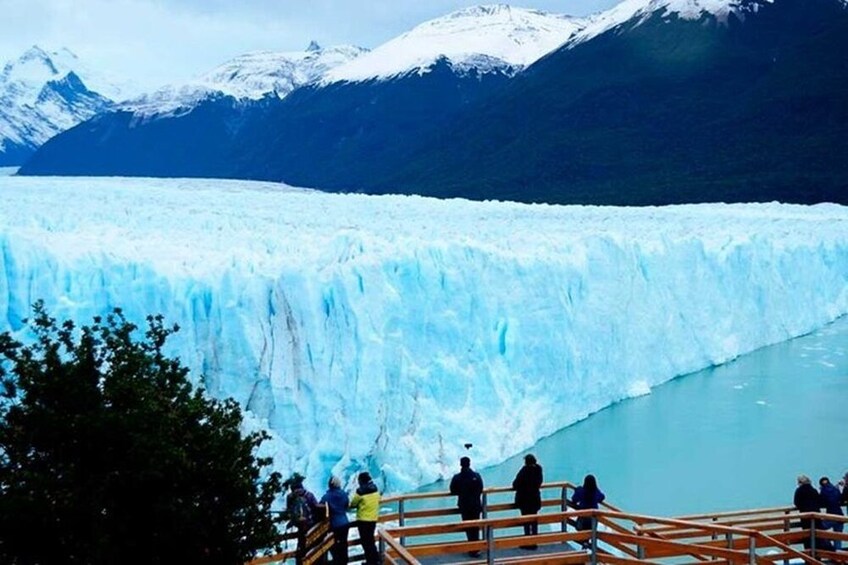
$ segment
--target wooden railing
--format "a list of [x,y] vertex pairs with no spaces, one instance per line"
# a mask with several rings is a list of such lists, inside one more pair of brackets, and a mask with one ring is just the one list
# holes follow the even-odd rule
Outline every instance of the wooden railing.
[[[535,516],[519,516],[512,500],[514,493],[510,488],[489,488],[484,492],[482,518],[474,521],[460,521],[454,497],[446,492],[423,493],[384,497],[378,538],[385,563],[411,565],[438,558],[443,562],[487,564],[502,563],[542,564],[573,563],[626,565],[640,563],[769,564],[792,560],[817,565],[824,559],[848,564],[848,551],[822,550],[822,540],[840,541],[848,548],[848,534],[815,529],[815,519],[848,522],[845,517],[823,514],[800,514],[791,507],[772,508],[663,518],[627,513],[605,503],[600,510],[575,511],[569,503],[571,482],[543,484],[542,510]],[[332,535],[316,536],[315,550],[301,561],[308,565],[324,555],[332,543]],[[294,558],[294,550],[286,553],[253,561],[251,565],[282,562]],[[534,521],[547,531],[534,536],[523,536],[523,525]],[[464,535],[466,528],[480,528],[482,535],[479,541],[467,541]],[[575,530],[578,517],[591,517],[592,529],[583,531]],[[808,530],[800,528],[801,518],[812,520],[813,527]],[[541,548],[536,552],[522,551],[517,548],[533,544]],[[468,560],[468,552],[480,552],[480,558]],[[361,561],[361,555],[352,555],[351,562]]]
[[[612,564],[690,562],[754,564],[777,563],[792,559],[815,565],[820,564],[822,559],[848,563],[848,552],[823,551],[815,546],[815,539],[841,540],[848,546],[848,534],[803,530],[796,524],[789,531],[774,535],[756,529],[729,526],[709,521],[693,522],[670,518],[660,518],[606,510],[585,510],[506,518],[490,518],[472,521],[386,528],[379,533],[385,542],[384,552],[387,563],[415,564],[428,558],[480,551],[482,558],[474,563],[608,563]],[[592,530],[578,531],[561,530],[530,536],[510,534],[509,530],[534,520],[542,525],[572,524],[580,516],[592,517]],[[548,549],[537,554],[524,553],[515,557],[496,557],[504,551],[535,543]],[[483,532],[482,540],[476,542],[445,540],[449,535],[455,537],[469,527],[479,527]],[[847,521],[844,517],[816,514],[795,514],[793,520],[805,517]],[[790,546],[800,544],[807,539],[813,540],[809,552]],[[404,555],[393,552],[401,537],[409,540],[403,547]],[[422,543],[416,543],[414,539],[427,539]]]

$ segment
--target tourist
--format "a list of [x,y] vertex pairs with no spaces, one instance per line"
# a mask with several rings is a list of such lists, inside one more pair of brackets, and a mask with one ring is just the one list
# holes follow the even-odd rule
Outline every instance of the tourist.
[[349,527],[347,512],[350,502],[348,494],[343,490],[340,478],[332,475],[328,483],[328,489],[319,502],[326,505],[329,515],[331,530],[333,534],[334,543],[330,551],[333,564],[348,564],[348,548],[347,543]]
[[[828,477],[821,477],[819,482],[820,486],[820,491],[821,503],[825,508],[825,513],[836,515],[843,516],[843,512],[841,506],[842,494],[837,487],[830,482]],[[844,523],[835,519],[822,522],[825,529],[831,529],[835,532],[842,533],[844,529]],[[841,540],[833,540],[833,548],[837,550],[841,550]]]
[[[822,505],[821,496],[811,484],[809,477],[802,474],[797,477],[797,482],[798,486],[795,491],[793,502],[800,513],[815,512],[819,512]],[[803,529],[810,529],[812,521],[808,518],[802,518],[799,523]],[[804,540],[804,546],[806,550],[811,548],[810,536],[806,536]],[[821,522],[816,520],[816,528],[821,528]]]
[[358,476],[358,487],[350,503],[350,508],[356,509],[356,523],[361,545],[365,556],[365,565],[378,565],[380,561],[375,540],[375,532],[379,514],[380,494],[369,473],[361,472]]
[[[540,489],[543,482],[543,469],[537,462],[535,455],[527,454],[524,458],[525,464],[518,472],[512,484],[512,488],[515,492],[515,505],[519,508],[521,515],[530,515],[537,514],[542,507]],[[524,523],[524,535],[538,535],[538,522]],[[537,549],[537,544],[520,546],[525,549]]]
[[[482,510],[481,496],[483,489],[483,481],[480,475],[471,468],[470,458],[465,456],[460,459],[460,472],[454,475],[450,484],[450,493],[457,496],[457,505],[460,511],[462,520],[476,520],[480,518]],[[476,526],[465,530],[468,541],[478,541],[480,532]],[[480,550],[473,550],[468,554],[475,557],[480,555]]]
[[315,511],[319,505],[315,495],[303,487],[304,477],[296,472],[282,484],[290,491],[286,498],[286,513],[289,526],[297,529],[297,562],[301,563],[308,549],[306,545],[306,534],[315,522]]
[[842,505],[848,506],[848,471],[846,471],[843,478],[839,484],[842,490]]
[[[572,503],[577,510],[599,509],[599,504],[605,499],[604,493],[598,488],[596,478],[591,473],[584,478],[583,485],[576,487],[572,498]],[[592,530],[593,518],[589,516],[585,516],[577,518],[577,530]],[[580,545],[587,547],[588,543],[584,542]]]

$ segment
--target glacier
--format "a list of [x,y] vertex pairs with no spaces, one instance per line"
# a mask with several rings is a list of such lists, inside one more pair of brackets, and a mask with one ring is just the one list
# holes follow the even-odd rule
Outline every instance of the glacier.
[[170,341],[171,352],[190,367],[193,377],[216,397],[233,397],[246,408],[247,429],[267,428],[273,440],[263,446],[281,472],[300,471],[319,489],[331,471],[345,477],[369,469],[387,491],[398,492],[451,475],[466,443],[472,443],[475,466],[495,465],[558,430],[620,400],[645,393],[662,382],[812,331],[848,313],[848,208],[836,205],[722,204],[637,208],[559,206],[349,194],[329,194],[270,183],[192,179],[64,178],[2,176],[0,188],[0,329],[26,339],[24,323],[33,302],[43,298],[51,315],[84,323],[118,305],[139,326],[151,312],[183,327]]

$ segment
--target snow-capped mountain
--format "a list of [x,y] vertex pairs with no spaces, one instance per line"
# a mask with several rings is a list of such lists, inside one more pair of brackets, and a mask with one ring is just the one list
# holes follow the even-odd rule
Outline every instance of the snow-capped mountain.
[[[280,96],[238,104],[225,97],[203,101],[191,112],[147,123],[128,111],[103,114],[48,141],[18,174],[54,174],[221,177],[272,180],[327,190],[424,194],[432,196],[562,203],[638,205],[712,201],[846,202],[848,110],[844,53],[848,51],[848,7],[845,0],[625,0],[616,7],[583,22],[500,6],[467,9],[423,24],[380,47],[328,72],[323,79]],[[224,68],[213,81],[235,76]],[[550,41],[549,54],[541,47],[543,37]],[[515,67],[536,61],[517,74]]]
[[87,119],[133,91],[130,84],[111,81],[92,71],[67,49],[49,52],[35,46],[29,49],[16,60],[6,63],[0,74],[0,164],[17,165],[49,138]]
[[229,96],[237,100],[258,100],[271,93],[282,99],[296,88],[320,80],[328,71],[355,59],[368,51],[364,48],[346,45],[323,48],[313,41],[305,51],[293,52],[253,52],[238,56],[196,79],[180,85],[170,85],[122,104],[121,109],[132,111],[138,114],[158,116],[183,113],[189,111],[205,100],[221,96]]
[[455,70],[471,69],[481,72],[515,70],[525,67],[559,46],[588,23],[584,19],[513,7],[500,4],[466,8],[426,22],[376,48],[371,52],[329,72],[322,82],[355,81],[387,78],[410,73],[423,73],[440,59],[447,59]]
[[776,0],[624,0],[610,9],[587,19],[586,25],[575,33],[569,41],[569,46],[573,46],[591,39],[621,25],[638,26],[657,14],[666,19],[674,17],[684,20],[698,20],[704,17],[712,17],[721,23],[726,23],[731,14],[743,21],[748,14],[755,14],[765,5],[773,4]]

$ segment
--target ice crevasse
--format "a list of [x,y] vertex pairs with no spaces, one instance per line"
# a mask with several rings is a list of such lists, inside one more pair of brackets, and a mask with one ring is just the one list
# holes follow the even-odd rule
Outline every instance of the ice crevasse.
[[236,398],[247,410],[247,427],[267,427],[274,439],[264,446],[281,472],[299,470],[319,489],[332,471],[346,477],[365,468],[382,479],[386,491],[402,491],[453,473],[465,442],[474,443],[475,466],[497,463],[533,445],[537,440],[619,400],[638,395],[667,380],[812,331],[848,312],[848,208],[834,205],[722,204],[629,208],[530,205],[396,196],[334,195],[262,183],[205,180],[6,178],[0,178],[0,328],[25,336],[22,322],[34,301],[42,298],[53,316],[84,322],[119,305],[129,319],[141,325],[148,313],[160,313],[182,327],[169,346],[213,396]]

